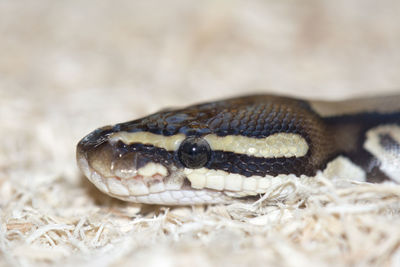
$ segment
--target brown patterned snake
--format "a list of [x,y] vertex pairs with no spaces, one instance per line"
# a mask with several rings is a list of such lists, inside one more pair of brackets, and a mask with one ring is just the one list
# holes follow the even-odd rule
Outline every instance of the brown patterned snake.
[[77,158],[80,169],[102,192],[120,199],[133,202],[169,205],[181,205],[232,202],[244,197],[261,195],[274,186],[287,183],[312,183],[317,175],[324,174],[332,178],[339,172],[347,174],[348,178],[367,182],[400,181],[400,96],[350,100],[337,102],[311,101],[268,95],[254,95],[207,103],[174,110],[165,110],[143,118],[97,129],[82,139],[77,146]]

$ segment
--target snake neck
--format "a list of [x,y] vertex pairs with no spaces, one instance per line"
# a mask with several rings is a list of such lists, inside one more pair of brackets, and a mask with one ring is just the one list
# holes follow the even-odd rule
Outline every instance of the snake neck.
[[390,161],[391,156],[398,158],[400,154],[400,112],[384,114],[372,112],[368,113],[349,115],[344,115],[324,118],[325,123],[333,134],[334,142],[339,153],[349,159],[364,170],[367,182],[382,182],[388,180],[394,180],[398,182],[400,177],[398,176],[397,171],[392,170],[400,167],[398,160],[394,160],[393,166],[384,166],[384,162]]

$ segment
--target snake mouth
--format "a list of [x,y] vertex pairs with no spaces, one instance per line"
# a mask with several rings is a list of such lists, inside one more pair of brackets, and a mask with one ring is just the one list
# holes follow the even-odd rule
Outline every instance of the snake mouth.
[[107,194],[123,200],[140,203],[172,205],[183,205],[211,203],[219,203],[224,202],[225,196],[222,192],[206,189],[200,190],[192,188],[185,175],[182,170],[173,165],[164,165],[154,162],[149,158],[139,152],[122,150],[120,144],[110,141],[109,137],[112,133],[112,127],[103,127],[89,134],[80,141],[77,146],[77,162],[79,167],[84,174],[98,189]]

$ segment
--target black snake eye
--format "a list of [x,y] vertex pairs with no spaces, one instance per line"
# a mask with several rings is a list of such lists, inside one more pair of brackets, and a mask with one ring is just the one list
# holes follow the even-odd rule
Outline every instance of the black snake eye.
[[211,152],[210,147],[207,141],[201,138],[195,137],[187,137],[181,144],[178,150],[178,157],[181,162],[185,167],[190,168],[201,168],[207,163],[210,158]]

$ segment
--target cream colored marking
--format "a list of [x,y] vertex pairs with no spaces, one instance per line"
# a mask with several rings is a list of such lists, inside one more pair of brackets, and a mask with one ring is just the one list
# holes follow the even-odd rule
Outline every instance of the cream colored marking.
[[118,132],[111,135],[110,140],[112,142],[122,141],[123,143],[128,144],[139,143],[143,144],[152,145],[156,147],[165,149],[169,151],[174,151],[178,149],[182,141],[186,138],[184,134],[178,134],[171,136],[165,136],[151,133],[147,132],[136,132],[132,133],[126,132]]
[[130,195],[130,194],[127,188],[118,180],[114,178],[106,178],[107,184],[108,187],[111,193],[120,196],[126,196]]
[[141,181],[138,181],[134,179],[130,179],[126,181],[126,184],[128,188],[131,195],[144,195],[149,194],[149,190],[147,186]]
[[216,171],[214,172],[208,172],[206,176],[206,187],[212,189],[219,190],[223,190],[224,188],[225,181],[226,175],[221,171]]
[[151,193],[156,193],[160,192],[165,191],[164,183],[162,182],[156,182],[158,183],[151,184],[149,187],[150,194]]
[[388,151],[384,149],[380,143],[379,134],[388,134],[395,140],[400,144],[400,126],[393,124],[386,125],[380,126],[370,129],[366,134],[367,137],[363,147],[377,158],[379,159],[381,163],[380,168],[385,174],[395,181],[400,182],[400,160],[398,152]]
[[174,201],[175,201],[175,200],[172,195],[173,194],[160,194],[160,197],[163,203],[170,203]]
[[90,177],[91,182],[96,185],[97,188],[103,192],[107,194],[109,193],[109,190],[106,184],[104,183],[103,178],[102,176],[95,171],[93,171]]
[[264,138],[255,138],[229,135],[224,137],[220,137],[214,134],[210,134],[203,137],[209,144],[212,150],[220,150],[228,152],[232,152],[251,156],[268,158],[285,157],[300,157],[306,155],[309,147],[305,139],[298,134],[288,133],[277,133]]
[[168,173],[167,169],[163,166],[163,165],[151,162],[139,169],[138,170],[138,174],[143,176],[150,177],[156,174],[159,174],[163,176],[166,176]]
[[175,190],[171,191],[171,192],[174,199],[178,200],[182,198],[183,198],[184,195],[183,194],[180,190]]
[[225,186],[223,187],[227,190],[236,191],[238,191],[244,187],[242,185],[243,181],[242,176],[238,174],[230,174],[226,177],[225,182]]
[[270,181],[269,181],[266,179],[259,178],[258,184],[258,188],[257,192],[260,193],[261,193],[265,192],[269,185],[270,185]]
[[183,196],[192,191],[183,190],[179,191],[166,191],[158,193],[151,193],[147,195],[139,196],[115,196],[121,200],[139,203],[157,204],[170,205],[185,205],[202,204],[223,203],[228,202],[229,198],[224,193],[217,191],[209,190],[204,190],[196,191],[196,194],[190,194],[190,196]]
[[206,176],[204,174],[194,173],[190,175],[191,186],[196,189],[201,189],[205,187],[206,187]]
[[[273,195],[273,197],[283,196],[293,192],[293,184],[303,183],[307,184],[312,182],[313,177],[302,176],[298,177],[292,174],[286,175],[282,174],[275,177],[268,175],[264,177],[258,176],[247,177],[237,174],[231,174],[227,172],[219,170],[212,170],[204,168],[197,169],[185,169],[184,173],[191,183],[192,187],[196,189],[203,189],[207,188],[217,190],[225,190],[224,192],[233,197],[241,197],[251,195],[264,194],[268,192],[272,194],[272,191],[277,189],[281,184],[283,190],[276,191]],[[205,179],[207,183],[203,183]]]
[[332,161],[327,164],[327,166],[323,172],[323,175],[331,179],[339,179],[357,181],[362,182],[366,182],[366,174],[364,170],[360,167],[347,158],[342,156],[339,156]]
[[254,178],[250,177],[246,178],[248,179],[244,179],[243,184],[243,190],[245,191],[252,192],[256,192],[257,188],[258,180]]

